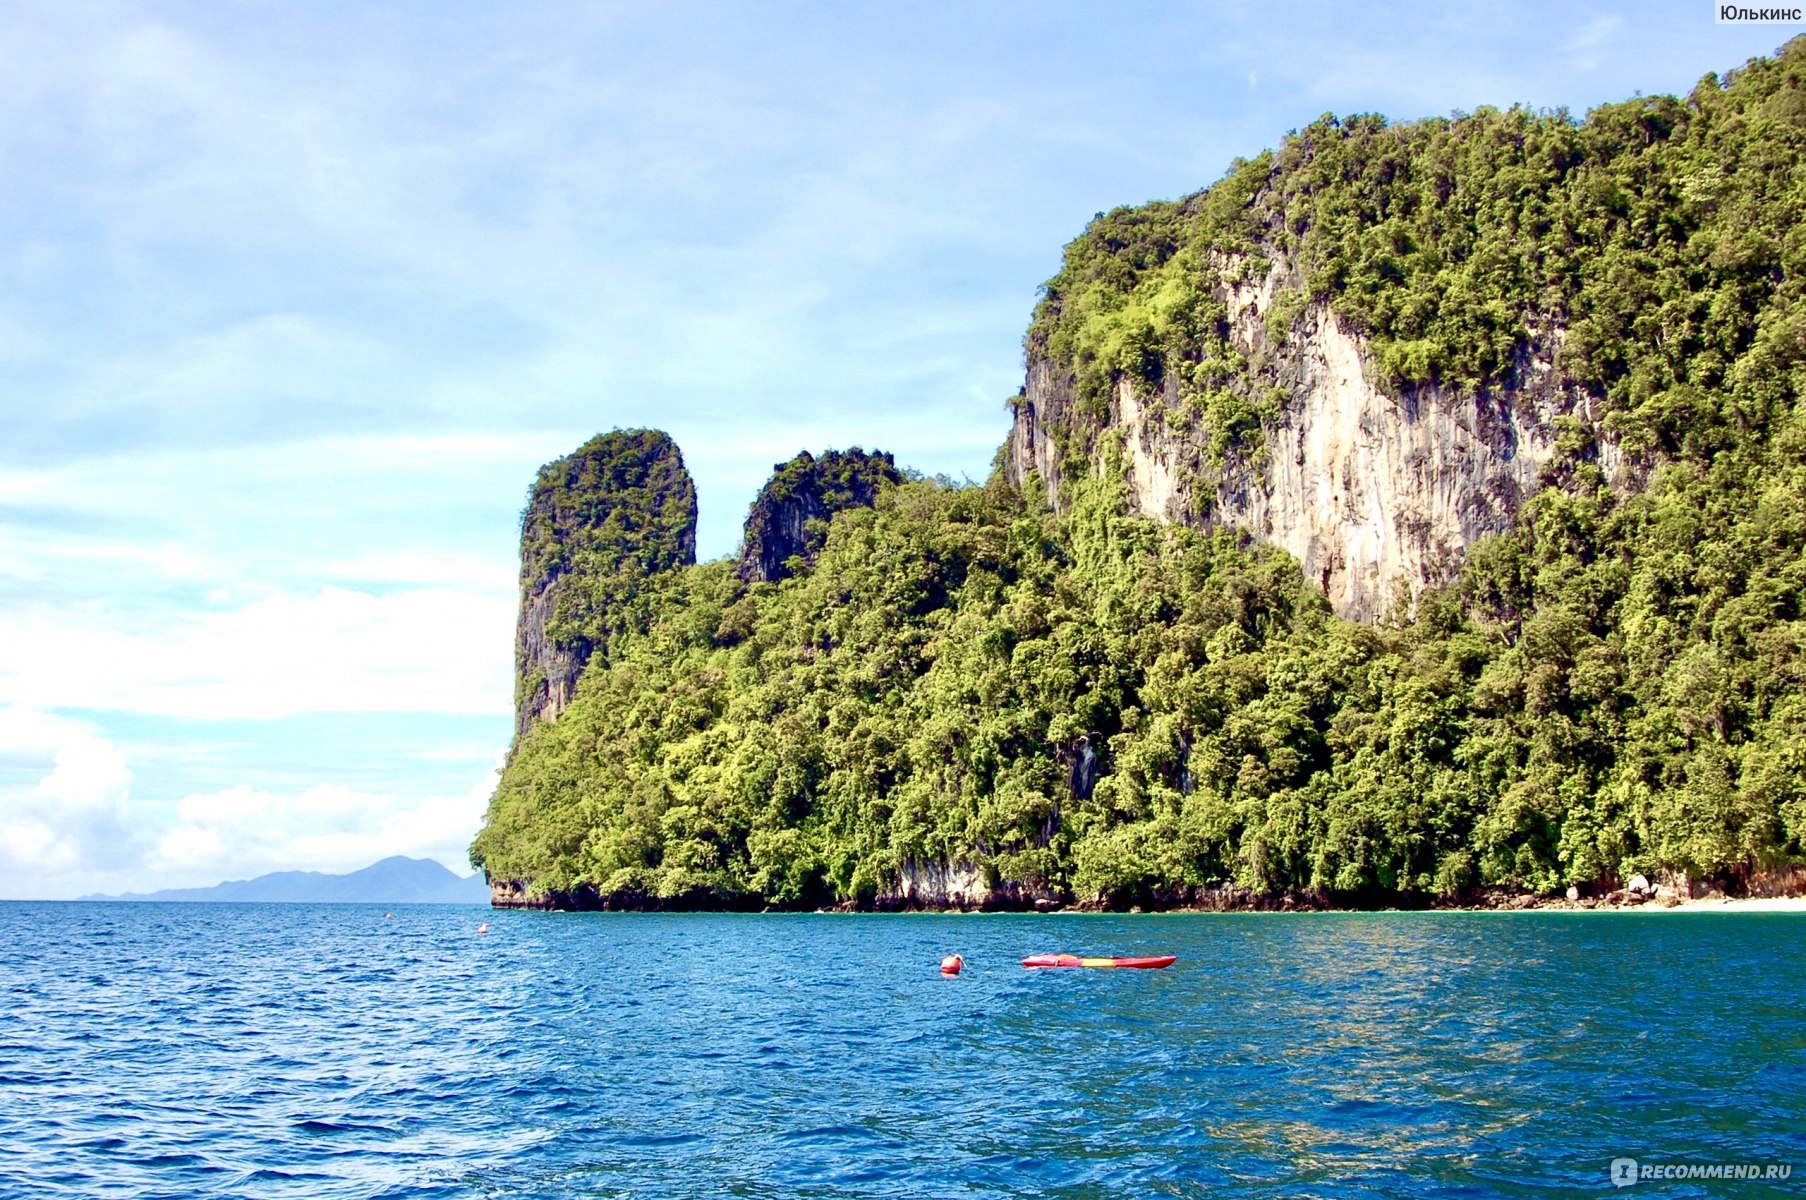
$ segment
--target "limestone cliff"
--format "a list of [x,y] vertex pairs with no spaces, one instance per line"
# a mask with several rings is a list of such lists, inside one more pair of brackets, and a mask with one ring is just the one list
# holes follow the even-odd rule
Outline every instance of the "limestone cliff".
[[1056,891],[1045,885],[1033,885],[996,879],[995,874],[968,864],[949,864],[909,860],[899,866],[894,884],[880,890],[871,907],[883,911],[910,910],[1009,910],[1038,909],[1045,911],[1063,906],[1063,902]]
[[522,517],[520,603],[516,640],[516,738],[536,720],[552,720],[568,705],[585,664],[632,615],[637,580],[647,575],[694,563],[697,514],[696,492],[677,445],[660,430],[629,430],[601,434],[571,454],[540,468]]
[[[1036,479],[1056,506],[1073,473],[1120,469],[1133,510],[1162,521],[1241,528],[1292,553],[1342,617],[1373,621],[1404,596],[1450,581],[1477,539],[1505,531],[1555,455],[1565,416],[1591,437],[1597,425],[1596,402],[1555,370],[1561,331],[1544,327],[1520,353],[1503,382],[1466,389],[1424,384],[1400,388],[1383,386],[1366,340],[1320,300],[1288,309],[1301,292],[1298,272],[1282,257],[1251,273],[1260,261],[1215,253],[1206,266],[1228,343],[1246,364],[1246,375],[1279,401],[1261,423],[1253,453],[1224,455],[1212,442],[1221,435],[1180,398],[1174,375],[1156,389],[1119,374],[1111,383],[1104,413],[1082,402],[1073,369],[1031,345],[1025,388],[1017,400],[1003,468],[1018,486]],[[1633,482],[1636,466],[1603,437],[1587,450],[1617,483]]]
[[872,506],[882,485],[903,479],[889,452],[869,452],[856,447],[847,451],[830,451],[817,458],[805,450],[787,463],[774,464],[774,474],[757,496],[746,523],[739,568],[739,577],[749,582],[776,582],[790,575],[789,561],[797,556],[811,562],[825,537],[826,523],[834,513],[850,508]]

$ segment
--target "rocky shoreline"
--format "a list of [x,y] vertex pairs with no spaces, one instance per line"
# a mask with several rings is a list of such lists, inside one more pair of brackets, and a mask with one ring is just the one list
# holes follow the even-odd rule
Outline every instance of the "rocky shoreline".
[[864,903],[769,905],[757,898],[725,896],[704,891],[671,898],[635,892],[603,894],[593,887],[534,893],[528,880],[491,880],[491,907],[559,911],[691,911],[893,913],[907,912],[1174,913],[1383,911],[1571,911],[1740,908],[1806,911],[1806,867],[1763,873],[1730,883],[1692,880],[1679,873],[1660,873],[1653,881],[1640,875],[1619,883],[1571,887],[1556,895],[1501,889],[1480,889],[1453,897],[1422,893],[1331,893],[1262,894],[1228,885],[1177,889],[1148,894],[1130,902],[1063,898],[1049,891],[1010,882],[985,884],[978,869],[936,864],[904,870],[897,884]]

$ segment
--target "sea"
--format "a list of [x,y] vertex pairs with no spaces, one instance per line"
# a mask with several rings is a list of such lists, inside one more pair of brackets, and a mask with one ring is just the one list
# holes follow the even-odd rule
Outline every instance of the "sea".
[[[1300,1197],[1797,1196],[1806,1190],[1806,914],[1731,912],[1020,915],[555,914],[478,908],[17,902],[0,904],[0,1191],[6,1197],[608,1198],[731,1197]],[[1024,970],[1020,958],[1041,952],[1178,955],[1167,970]],[[937,968],[953,952],[967,964],[955,978]]]

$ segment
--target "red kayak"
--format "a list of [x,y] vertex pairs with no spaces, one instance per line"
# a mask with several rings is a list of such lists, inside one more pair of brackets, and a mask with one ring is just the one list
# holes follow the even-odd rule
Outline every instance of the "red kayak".
[[1063,953],[1032,955],[1022,960],[1024,968],[1112,968],[1155,969],[1165,968],[1177,960],[1175,955],[1128,957],[1087,957]]

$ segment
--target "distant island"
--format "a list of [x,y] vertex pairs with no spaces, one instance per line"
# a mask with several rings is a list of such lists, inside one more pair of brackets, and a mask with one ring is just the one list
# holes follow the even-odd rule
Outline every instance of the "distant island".
[[337,875],[311,871],[276,872],[247,880],[225,882],[212,887],[177,889],[112,896],[94,895],[80,897],[85,901],[316,903],[433,904],[487,904],[490,892],[481,874],[461,878],[436,861],[394,855],[368,867],[346,874]]

